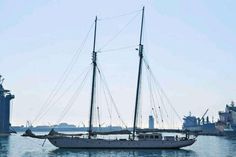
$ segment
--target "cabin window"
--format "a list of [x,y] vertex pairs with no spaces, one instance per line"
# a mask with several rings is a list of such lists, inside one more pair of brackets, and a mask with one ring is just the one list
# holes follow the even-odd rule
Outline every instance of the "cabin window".
[[158,139],[160,137],[156,135],[155,138],[156,139]]
[[150,139],[153,139],[155,137],[152,135],[151,134]]
[[141,135],[141,136],[138,137],[141,139],[143,139],[145,137]]

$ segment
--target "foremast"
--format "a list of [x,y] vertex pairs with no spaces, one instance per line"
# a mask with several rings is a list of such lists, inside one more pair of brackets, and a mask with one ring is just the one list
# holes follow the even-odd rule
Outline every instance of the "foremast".
[[97,21],[97,15],[95,19],[94,37],[93,48],[92,57],[93,71],[92,82],[91,99],[90,110],[89,119],[89,123],[88,138],[90,139],[92,135],[93,119],[93,111],[95,99],[95,95],[96,81],[96,76],[97,60],[96,43],[96,37]]
[[144,6],[142,9],[142,13],[141,28],[140,34],[139,47],[139,66],[138,73],[137,86],[136,91],[135,108],[134,116],[133,127],[133,132],[132,137],[133,141],[135,139],[135,135],[137,127],[138,110],[140,99],[140,93],[141,85],[142,71],[143,55],[143,47],[142,40],[143,30],[144,14],[144,8],[145,10]]

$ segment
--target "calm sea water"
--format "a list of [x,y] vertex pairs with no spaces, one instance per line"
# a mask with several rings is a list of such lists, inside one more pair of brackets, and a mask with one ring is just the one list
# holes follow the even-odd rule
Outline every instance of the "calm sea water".
[[73,150],[59,149],[51,145],[47,140],[42,148],[43,140],[40,140],[22,137],[18,135],[12,135],[8,137],[0,137],[0,157],[50,157],[110,157],[150,157],[154,156],[163,157],[199,157],[197,156],[206,157],[236,157],[236,138],[216,137],[204,136],[206,137],[198,137],[197,141],[194,145],[178,150],[85,150]]

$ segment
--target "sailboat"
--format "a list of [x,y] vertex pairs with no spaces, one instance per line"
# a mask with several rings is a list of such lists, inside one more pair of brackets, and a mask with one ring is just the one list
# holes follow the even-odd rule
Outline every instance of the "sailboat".
[[[87,136],[84,136],[84,134],[69,134],[59,133],[53,130],[52,129],[48,135],[35,135],[29,129],[22,135],[24,136],[33,137],[31,138],[47,139],[55,146],[61,148],[88,149],[165,149],[163,148],[172,149],[176,149],[192,145],[196,141],[195,137],[191,138],[187,132],[185,137],[171,136],[164,136],[159,132],[148,131],[142,132],[137,127],[137,113],[138,107],[140,100],[140,86],[142,74],[143,54],[144,45],[142,43],[143,26],[144,18],[144,6],[142,9],[142,13],[141,28],[138,52],[139,50],[139,64],[137,84],[136,95],[134,116],[133,125],[132,131],[126,130],[107,132],[97,132],[93,131],[93,115],[95,91],[96,79],[97,58],[96,45],[97,18],[96,16],[95,21],[94,37],[93,46],[92,60],[93,68],[92,83],[90,109],[89,126]],[[121,135],[123,134],[129,135],[129,138],[125,139],[110,139],[98,138],[97,135]]]

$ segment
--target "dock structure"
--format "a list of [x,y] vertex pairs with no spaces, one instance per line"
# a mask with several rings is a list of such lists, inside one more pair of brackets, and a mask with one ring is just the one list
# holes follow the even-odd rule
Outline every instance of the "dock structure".
[[10,126],[11,126],[10,121],[10,102],[15,96],[10,93],[10,91],[3,88],[3,82],[4,80],[0,74],[0,135],[5,135],[6,133],[6,135],[11,133]]

